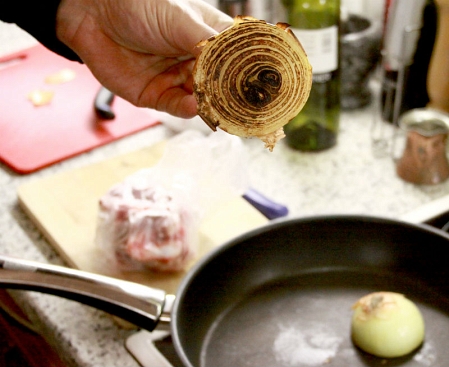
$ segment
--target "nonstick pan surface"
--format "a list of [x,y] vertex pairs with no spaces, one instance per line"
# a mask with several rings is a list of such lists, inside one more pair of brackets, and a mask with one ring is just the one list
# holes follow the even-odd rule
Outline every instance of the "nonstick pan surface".
[[[175,304],[172,320],[172,337],[178,354],[185,365],[220,367],[225,366],[439,366],[449,365],[449,258],[446,253],[449,246],[449,235],[428,226],[404,223],[385,219],[359,216],[328,216],[279,221],[233,240],[203,259],[189,274],[181,285]],[[359,297],[374,291],[393,291],[402,293],[415,302],[423,314],[426,327],[425,341],[418,350],[403,358],[383,359],[371,356],[359,350],[352,344],[350,334],[351,307]]]

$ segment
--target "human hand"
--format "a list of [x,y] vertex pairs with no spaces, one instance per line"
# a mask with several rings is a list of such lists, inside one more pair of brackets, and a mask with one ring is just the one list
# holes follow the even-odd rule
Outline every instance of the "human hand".
[[140,107],[154,108],[182,118],[195,117],[197,104],[192,92],[192,71],[196,44],[230,26],[233,22],[231,18],[202,0],[66,0],[62,0],[58,9],[56,28],[58,38],[75,51],[102,85],[117,95]]

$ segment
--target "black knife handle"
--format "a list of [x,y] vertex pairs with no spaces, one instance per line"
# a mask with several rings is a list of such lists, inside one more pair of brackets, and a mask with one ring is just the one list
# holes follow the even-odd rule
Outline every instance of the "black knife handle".
[[115,114],[112,109],[112,105],[115,95],[105,87],[101,87],[97,94],[95,98],[94,104],[94,108],[96,113],[98,117],[103,118],[101,119],[111,120],[115,118]]

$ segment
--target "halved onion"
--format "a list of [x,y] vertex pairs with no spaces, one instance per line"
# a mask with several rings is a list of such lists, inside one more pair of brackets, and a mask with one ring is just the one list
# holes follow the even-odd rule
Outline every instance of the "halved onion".
[[280,23],[273,25],[251,17],[237,16],[234,21],[234,25],[215,36],[198,44],[202,49],[196,61],[193,73],[194,82],[193,86],[198,105],[198,113],[214,132],[217,127],[231,134],[243,137],[257,137],[264,141],[267,148],[272,150],[278,140],[284,137],[283,126],[299,113],[308,99],[312,82],[312,68],[303,47],[291,31],[288,24]]
[[390,358],[403,356],[415,350],[424,340],[424,321],[421,313],[417,306],[411,301],[400,294],[392,292],[375,292],[363,297],[357,301],[353,307],[354,312],[353,314],[351,328],[353,343],[366,352],[381,357]]

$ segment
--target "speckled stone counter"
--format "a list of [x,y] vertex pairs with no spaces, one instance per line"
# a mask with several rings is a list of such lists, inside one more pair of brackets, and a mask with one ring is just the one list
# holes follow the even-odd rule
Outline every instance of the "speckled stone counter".
[[[371,142],[372,107],[359,111],[342,113],[341,128],[337,147],[320,153],[301,153],[291,150],[283,143],[279,144],[272,153],[265,151],[259,140],[245,140],[250,158],[249,174],[252,186],[264,194],[289,206],[291,216],[306,216],[319,214],[348,213],[368,214],[395,218],[433,200],[449,194],[449,181],[435,186],[420,187],[404,182],[396,176],[394,164],[390,157],[377,158],[372,155]],[[126,338],[134,331],[121,329],[104,313],[72,301],[38,293],[14,291],[13,295],[39,325],[45,335],[66,358],[67,362],[75,366],[109,366],[131,367],[139,365],[126,350],[124,345]],[[167,127],[160,125],[100,148],[26,176],[17,175],[0,163],[0,252],[28,259],[59,264],[63,263],[42,235],[18,205],[16,189],[25,182],[100,161],[107,158],[139,149],[169,137],[173,134]],[[16,27],[0,23],[0,56],[33,45],[35,41]]]

